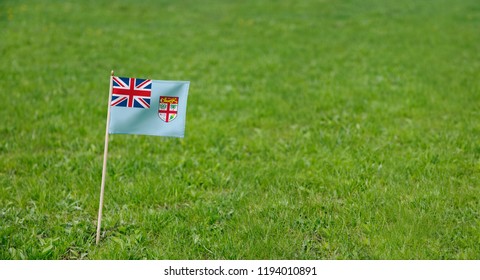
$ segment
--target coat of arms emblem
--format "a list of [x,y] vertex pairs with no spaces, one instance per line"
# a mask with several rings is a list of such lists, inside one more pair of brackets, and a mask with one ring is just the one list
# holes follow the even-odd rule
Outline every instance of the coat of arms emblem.
[[160,97],[158,114],[160,118],[161,119],[167,123],[172,121],[176,118],[178,111],[178,107],[179,97],[161,96]]

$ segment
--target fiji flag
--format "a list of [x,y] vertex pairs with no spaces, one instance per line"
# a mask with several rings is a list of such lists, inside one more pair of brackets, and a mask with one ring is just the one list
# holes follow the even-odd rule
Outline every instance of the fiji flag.
[[112,82],[110,106],[110,118],[108,130],[110,134],[139,134],[161,136],[184,137],[186,114],[186,109],[189,86],[189,82],[185,81],[167,81],[118,77],[112,76]]

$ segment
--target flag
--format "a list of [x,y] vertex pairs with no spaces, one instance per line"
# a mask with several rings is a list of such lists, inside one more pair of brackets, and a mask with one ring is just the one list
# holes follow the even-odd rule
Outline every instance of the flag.
[[170,81],[130,78],[112,76],[112,82],[110,106],[110,120],[108,130],[110,134],[137,134],[161,136],[184,137],[186,114],[186,109],[189,86],[189,81]]

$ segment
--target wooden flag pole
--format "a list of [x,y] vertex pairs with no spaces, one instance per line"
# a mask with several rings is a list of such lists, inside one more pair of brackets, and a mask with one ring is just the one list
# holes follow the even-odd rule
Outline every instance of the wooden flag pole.
[[102,179],[101,184],[100,197],[98,217],[97,227],[96,240],[96,244],[98,245],[100,240],[101,224],[103,204],[105,183],[106,173],[107,162],[108,150],[109,134],[108,132],[110,120],[110,104],[112,96],[112,90],[114,71],[111,71],[110,83],[108,103],[107,119],[106,128],[105,138],[104,153],[102,173]]

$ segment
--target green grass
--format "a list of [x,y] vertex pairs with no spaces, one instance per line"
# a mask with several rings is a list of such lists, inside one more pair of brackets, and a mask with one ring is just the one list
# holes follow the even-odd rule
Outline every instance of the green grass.
[[[399,1],[296,1],[93,1],[1,1],[0,11],[0,259],[480,259],[480,4],[477,0]],[[101,245],[95,247],[95,238],[107,105],[109,70],[114,69],[117,75],[169,80],[191,80],[185,139],[116,135],[111,135]]]

